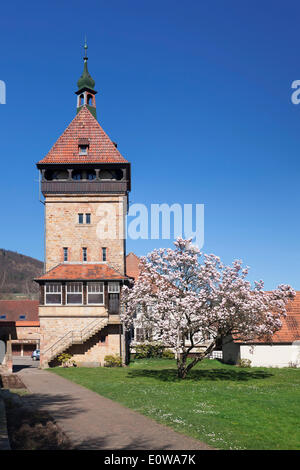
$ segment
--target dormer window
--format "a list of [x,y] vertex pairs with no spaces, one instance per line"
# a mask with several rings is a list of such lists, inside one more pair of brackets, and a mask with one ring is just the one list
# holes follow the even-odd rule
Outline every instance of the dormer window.
[[88,155],[89,141],[89,139],[87,138],[79,138],[78,141],[79,155],[86,156],[84,155]]
[[86,145],[79,145],[79,155],[87,155],[88,153],[88,146]]

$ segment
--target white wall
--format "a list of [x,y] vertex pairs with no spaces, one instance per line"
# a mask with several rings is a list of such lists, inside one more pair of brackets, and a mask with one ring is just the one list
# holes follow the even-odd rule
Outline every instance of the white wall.
[[251,362],[251,366],[256,367],[288,367],[292,363],[297,363],[298,367],[300,367],[300,346],[299,342],[294,342],[297,344],[289,345],[257,345],[253,346],[247,345],[240,345],[240,355],[241,359],[249,359]]

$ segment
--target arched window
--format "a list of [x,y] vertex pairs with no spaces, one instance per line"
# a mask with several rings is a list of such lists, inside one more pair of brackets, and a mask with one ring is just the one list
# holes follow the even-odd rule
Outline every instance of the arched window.
[[80,95],[79,100],[79,106],[82,106],[84,103],[84,95],[82,95],[84,94]]
[[50,170],[46,170],[44,174],[45,179],[48,181],[52,181],[53,179],[53,174],[54,172]]
[[123,174],[122,170],[118,169],[115,172],[115,179],[119,181],[122,180],[123,176]]
[[89,105],[93,105],[93,99],[92,95],[89,94],[87,97],[87,104]]
[[66,171],[55,171],[54,170],[52,179],[59,180],[67,180],[68,178],[68,172]]
[[100,173],[99,178],[102,179],[113,179],[113,173],[107,170],[104,170],[100,171]]

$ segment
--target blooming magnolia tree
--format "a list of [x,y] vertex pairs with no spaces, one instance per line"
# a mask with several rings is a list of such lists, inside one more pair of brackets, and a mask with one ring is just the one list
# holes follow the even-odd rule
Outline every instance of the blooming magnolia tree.
[[[134,325],[152,331],[156,340],[175,350],[179,377],[184,379],[190,369],[211,353],[222,338],[230,337],[247,342],[254,339],[270,338],[281,326],[281,317],[286,315],[286,303],[296,295],[294,291],[289,285],[281,285],[272,292],[263,292],[263,281],[258,282],[252,287],[250,282],[246,280],[249,268],[242,268],[242,261],[234,261],[231,266],[224,266],[216,255],[202,255],[196,247],[191,244],[191,240],[185,240],[178,238],[174,244],[176,249],[156,249],[146,257],[141,258],[140,275],[132,287],[124,287],[122,294],[122,303],[123,307],[121,317],[126,329],[130,329]],[[201,347],[191,361],[187,361],[189,353],[199,346]]]

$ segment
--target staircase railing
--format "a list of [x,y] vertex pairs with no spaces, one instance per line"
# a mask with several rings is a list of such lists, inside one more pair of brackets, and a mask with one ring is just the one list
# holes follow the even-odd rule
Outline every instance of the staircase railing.
[[57,341],[44,351],[42,351],[43,355],[48,357],[46,358],[50,360],[69,347],[74,344],[81,344],[87,339],[108,324],[108,318],[98,318],[92,322],[85,327],[81,330],[71,330],[69,331]]

